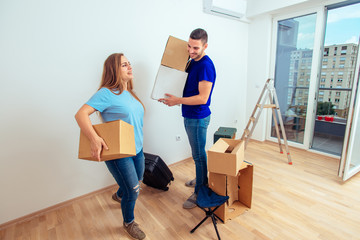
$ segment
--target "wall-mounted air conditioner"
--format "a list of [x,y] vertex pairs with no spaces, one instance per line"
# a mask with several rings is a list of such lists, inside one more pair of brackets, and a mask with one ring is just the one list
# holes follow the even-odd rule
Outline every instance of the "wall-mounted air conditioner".
[[246,8],[246,0],[203,0],[203,9],[205,13],[207,13],[215,15],[233,19],[236,20],[243,20],[241,19],[245,16]]

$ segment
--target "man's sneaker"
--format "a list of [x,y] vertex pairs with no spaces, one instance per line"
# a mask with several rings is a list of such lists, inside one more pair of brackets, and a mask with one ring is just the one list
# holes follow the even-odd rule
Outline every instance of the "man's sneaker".
[[185,183],[185,186],[190,187],[195,187],[196,183],[196,178],[194,179],[189,181]]
[[117,193],[115,193],[112,195],[112,199],[117,202],[121,203],[121,198],[117,196]]
[[183,207],[183,208],[188,209],[189,209],[193,208],[197,206],[196,203],[197,195],[198,194],[194,193],[184,202]]
[[133,222],[129,224],[126,227],[125,221],[123,224],[124,228],[129,235],[133,238],[139,240],[141,240],[145,238],[146,236],[144,232],[140,229],[138,224],[134,221]]

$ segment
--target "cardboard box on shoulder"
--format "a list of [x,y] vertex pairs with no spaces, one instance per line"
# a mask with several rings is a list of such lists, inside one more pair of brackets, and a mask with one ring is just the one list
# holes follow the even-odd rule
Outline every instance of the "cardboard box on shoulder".
[[230,139],[224,138],[220,138],[208,151],[208,171],[210,172],[229,175],[232,176],[237,176],[239,170],[247,164],[244,161],[244,142],[241,140]]
[[[99,124],[93,125],[93,126],[97,134],[102,138],[103,138],[109,149],[102,151],[100,156],[102,161],[110,160],[114,159],[127,157],[136,155],[135,143],[134,130],[133,126],[121,120],[120,120]],[[78,156],[79,159],[89,160],[94,161],[99,161],[91,156],[90,140],[86,137],[82,131],[80,131],[79,151]]]
[[186,80],[188,74],[185,71],[187,63],[189,59],[189,55],[187,49],[187,42],[172,36],[169,36],[157,75],[155,81],[151,96],[151,98],[156,100],[165,97],[165,92],[179,97],[183,96],[182,95]]
[[247,163],[246,166],[240,170],[237,176],[229,176],[224,174],[220,174],[209,172],[209,187],[215,192],[220,195],[225,196],[229,196],[228,201],[218,208],[215,212],[216,215],[226,223],[226,221],[234,218],[240,215],[247,210],[251,208],[252,199],[253,177],[253,165]]

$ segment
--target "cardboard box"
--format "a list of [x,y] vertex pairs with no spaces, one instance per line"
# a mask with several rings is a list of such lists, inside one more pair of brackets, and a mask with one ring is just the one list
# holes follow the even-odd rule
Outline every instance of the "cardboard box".
[[166,66],[160,65],[155,82],[151,97],[156,100],[165,97],[165,93],[167,93],[180,97],[182,96],[186,80],[188,74],[186,72],[178,71],[180,70],[170,68]]
[[187,49],[187,42],[172,36],[169,36],[157,75],[155,81],[152,93],[151,98],[156,100],[160,98],[164,98],[166,93],[167,93],[180,97],[182,96],[184,86],[188,75],[185,71],[187,63],[189,59],[189,55]]
[[172,36],[169,36],[161,62],[161,65],[165,66],[185,72],[186,66],[189,59],[189,54],[187,49],[188,45],[186,41],[176,38]]
[[230,139],[224,138],[220,138],[208,151],[208,171],[210,172],[228,175],[233,176],[237,176],[239,170],[247,164],[244,161],[244,141],[240,140]]
[[215,192],[220,195],[229,196],[229,200],[221,206],[215,211],[215,214],[226,223],[226,221],[234,218],[242,214],[247,210],[251,208],[252,199],[253,177],[253,165],[247,163],[245,167],[241,169],[236,177],[232,176],[228,176],[224,174],[220,174],[209,172],[209,187]]
[[[100,155],[101,161],[111,160],[114,159],[127,157],[136,155],[135,141],[134,132],[134,127],[131,125],[121,120],[116,120],[118,121],[114,121],[101,124],[93,125],[96,132],[99,136],[103,138],[109,149],[107,150],[103,150]],[[88,160],[99,161],[91,157],[90,141],[84,134],[81,130],[80,133],[79,149],[78,158]]]

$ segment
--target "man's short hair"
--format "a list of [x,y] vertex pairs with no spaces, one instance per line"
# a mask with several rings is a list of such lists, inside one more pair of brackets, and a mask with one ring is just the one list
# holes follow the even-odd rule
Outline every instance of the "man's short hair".
[[208,36],[206,31],[204,29],[198,28],[194,30],[193,30],[190,35],[190,38],[196,40],[201,40],[203,44],[206,44],[208,40]]

